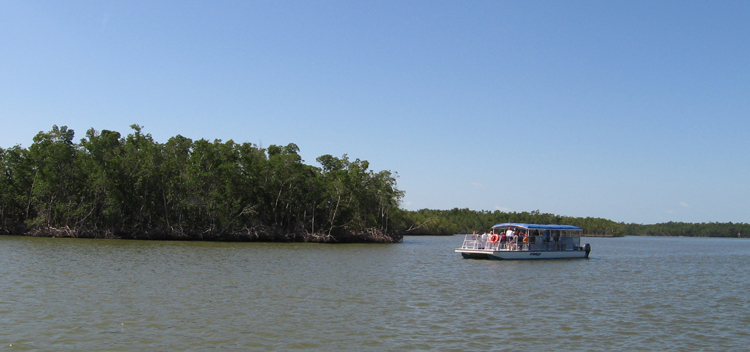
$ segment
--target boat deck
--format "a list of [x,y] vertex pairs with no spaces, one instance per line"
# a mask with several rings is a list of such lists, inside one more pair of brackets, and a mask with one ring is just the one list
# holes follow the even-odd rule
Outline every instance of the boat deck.
[[[562,225],[563,230],[557,230],[558,226],[548,225],[526,225],[522,227],[517,224],[511,225],[521,229],[521,234],[512,236],[508,241],[502,230],[507,224],[500,224],[493,227],[493,232],[482,235],[476,234],[467,234],[460,248],[455,249],[456,253],[461,253],[464,258],[479,259],[504,259],[508,260],[533,259],[555,259],[588,258],[590,250],[590,245],[580,246],[580,228]],[[529,228],[534,229],[538,228],[555,230],[553,231],[529,231]]]
[[547,241],[541,236],[533,236],[528,243],[524,243],[519,237],[515,237],[511,242],[504,242],[498,241],[494,244],[488,240],[482,241],[481,235],[467,234],[460,249],[471,250],[494,251],[555,251],[576,250],[578,246],[574,237],[560,237],[559,240],[551,239]]

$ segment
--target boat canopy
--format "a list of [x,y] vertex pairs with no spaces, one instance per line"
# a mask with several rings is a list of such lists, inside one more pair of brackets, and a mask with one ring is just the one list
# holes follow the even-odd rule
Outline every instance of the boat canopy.
[[493,228],[504,227],[517,227],[527,229],[553,230],[581,231],[583,230],[579,227],[570,225],[564,225],[548,224],[544,225],[540,224],[513,223],[500,223],[502,224],[497,224],[493,226]]

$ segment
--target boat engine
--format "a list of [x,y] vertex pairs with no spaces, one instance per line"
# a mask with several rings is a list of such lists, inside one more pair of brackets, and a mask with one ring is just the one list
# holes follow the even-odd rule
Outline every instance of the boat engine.
[[591,250],[591,248],[590,244],[586,243],[584,247],[585,254],[585,258],[588,258]]

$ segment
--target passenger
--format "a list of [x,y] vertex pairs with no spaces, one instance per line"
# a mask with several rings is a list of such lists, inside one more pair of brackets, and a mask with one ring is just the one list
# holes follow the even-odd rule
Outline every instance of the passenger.
[[506,232],[506,235],[507,247],[512,250],[515,250],[517,245],[516,240],[516,234],[515,232],[510,226]]
[[530,250],[533,239],[532,234],[530,231],[526,231],[524,234],[523,239],[523,244],[522,248],[525,250]]
[[480,249],[486,248],[485,247],[487,242],[488,236],[488,235],[485,231],[481,237],[481,244]]

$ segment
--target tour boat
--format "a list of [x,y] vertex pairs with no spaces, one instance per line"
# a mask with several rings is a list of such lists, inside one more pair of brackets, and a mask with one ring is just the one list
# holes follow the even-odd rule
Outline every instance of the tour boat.
[[588,258],[591,248],[588,243],[582,246],[579,241],[583,230],[579,227],[568,225],[548,225],[517,223],[504,223],[494,225],[489,233],[481,234],[467,234],[460,248],[455,249],[456,253],[461,253],[464,258],[481,259],[518,260],[535,259],[559,259]]

